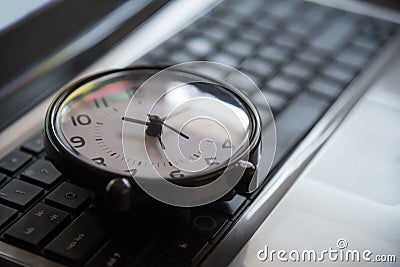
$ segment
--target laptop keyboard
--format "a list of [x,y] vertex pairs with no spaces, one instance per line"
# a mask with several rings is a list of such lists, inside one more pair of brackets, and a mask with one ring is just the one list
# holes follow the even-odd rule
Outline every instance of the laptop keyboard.
[[[244,72],[259,86],[269,103],[276,119],[278,143],[274,165],[275,169],[307,133],[331,105],[369,63],[398,25],[385,21],[300,1],[257,1],[226,1],[134,63],[157,65],[199,60],[215,61],[229,65]],[[6,242],[61,263],[70,265],[87,266],[196,266],[206,257],[251,202],[257,193],[245,196],[237,194],[232,200],[190,209],[178,209],[162,206],[144,212],[145,216],[128,218],[112,219],[98,206],[92,193],[69,182],[45,157],[42,133],[38,133],[0,161],[0,242]],[[266,111],[249,87],[240,87],[253,100],[263,118]],[[221,73],[224,80],[240,85],[235,76],[229,73]],[[265,128],[268,122],[262,121]]]

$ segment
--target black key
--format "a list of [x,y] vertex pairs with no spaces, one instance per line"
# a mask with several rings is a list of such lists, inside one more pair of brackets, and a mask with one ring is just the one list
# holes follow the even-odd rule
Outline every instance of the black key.
[[43,187],[49,188],[61,178],[61,174],[53,165],[53,164],[46,160],[38,159],[34,163],[24,170],[21,174],[21,178],[31,183],[36,184]]
[[188,51],[182,50],[177,50],[173,52],[172,52],[168,55],[169,59],[173,62],[183,62],[192,61],[194,60],[194,56],[187,52]]
[[68,216],[68,213],[41,203],[39,203],[34,207],[26,214],[22,217],[5,232],[5,236],[7,239],[19,241],[27,244],[33,246],[37,246],[45,240],[45,238],[55,231]]
[[[263,90],[262,92],[264,95],[270,107],[274,113],[277,113],[283,108],[287,101],[287,98],[282,95],[281,94],[270,91]],[[264,100],[262,99],[256,100],[258,101],[263,101],[263,102],[260,103],[264,103]]]
[[343,84],[334,80],[329,79],[322,77],[318,77],[310,83],[309,88],[311,91],[320,93],[326,96],[331,100],[336,99],[337,96],[342,92],[344,88]]
[[50,203],[53,205],[69,210],[73,211],[78,209],[88,201],[90,195],[88,191],[78,186],[68,183],[64,182],[59,186],[51,193],[46,197],[46,202]]
[[17,211],[16,210],[0,204],[0,228],[5,224],[15,217],[17,215]]
[[270,62],[266,60],[259,57],[254,58],[246,59],[243,63],[243,70],[246,72],[250,72],[262,77],[264,79],[265,79],[270,76],[275,70],[275,65]]
[[286,18],[296,12],[297,4],[300,2],[298,1],[277,1],[268,5],[268,12],[272,12],[271,13],[281,17]]
[[299,20],[294,20],[288,23],[290,24],[287,25],[287,29],[291,31],[304,36],[305,35],[309,34],[317,24],[315,20],[311,20],[307,18],[303,18]]
[[[201,57],[211,52],[214,47],[213,48],[213,43],[203,37],[195,37],[188,40],[185,40],[185,44],[189,51],[197,57]],[[194,59],[192,56],[192,60]]]
[[232,54],[224,52],[220,52],[214,55],[209,58],[210,61],[216,61],[214,62],[225,64],[232,67],[236,67],[238,64],[240,60],[238,57]]
[[44,191],[43,189],[39,187],[25,182],[17,179],[10,180],[10,182],[0,189],[0,200],[5,203],[18,208],[24,208],[31,204],[34,200],[38,198]]
[[262,88],[263,87],[265,82],[264,81],[264,77],[261,76],[253,73],[245,73],[246,77],[247,75],[249,79],[256,84],[258,88]]
[[31,138],[22,145],[22,149],[34,154],[38,154],[44,151],[43,135],[44,134],[40,133]]
[[279,45],[280,46],[286,47],[291,49],[295,49],[299,46],[301,38],[302,37],[298,35],[293,33],[284,33],[279,35],[274,38],[274,43]]
[[203,30],[204,35],[210,38],[215,42],[218,42],[225,39],[227,36],[228,32],[222,27],[218,25],[208,24],[207,24],[204,31]]
[[136,266],[136,264],[139,259],[139,255],[150,246],[154,239],[159,233],[156,222],[149,221],[146,217],[146,219],[134,219],[134,221],[128,224],[126,228],[121,230],[121,231],[109,240],[89,261],[86,265],[95,267],[102,266],[119,266],[123,264]]
[[[243,76],[244,75],[238,75],[236,71],[232,71],[224,77],[224,81],[225,81],[233,85],[243,91],[248,95],[249,95],[257,91],[257,89],[254,85],[248,78]],[[258,81],[253,81],[257,84]]]
[[379,33],[382,35],[387,35],[389,34],[395,29],[396,25],[397,24],[387,21],[386,21],[379,19],[374,19],[374,22],[377,33]]
[[327,55],[321,52],[322,51],[318,51],[315,49],[307,49],[302,51],[297,55],[298,59],[302,60],[304,63],[304,61],[315,67],[316,66],[322,64],[325,60],[325,56]]
[[354,69],[343,64],[338,63],[334,63],[330,65],[325,69],[324,68],[323,74],[330,78],[342,83],[347,84],[352,80],[356,73]]
[[231,41],[225,45],[224,44],[224,48],[233,54],[234,54],[238,56],[245,57],[250,55],[253,49],[253,47],[251,44],[251,43],[245,41],[239,40],[235,41],[233,40]]
[[14,173],[19,169],[21,168],[32,159],[32,156],[26,153],[16,150],[15,150],[10,153],[0,160],[0,170],[2,170],[8,173]]
[[289,105],[276,119],[277,139],[277,145],[274,163],[275,164],[305,135],[316,122],[328,107],[330,102],[322,99],[312,97],[308,92],[304,91],[292,101]]
[[96,249],[103,240],[106,232],[106,226],[103,218],[94,215],[89,213],[84,213],[70,224],[67,228],[45,247],[45,252],[67,259],[67,260],[75,263],[81,261],[92,251]]
[[382,36],[374,34],[363,34],[361,35],[355,39],[353,43],[356,45],[372,52],[378,49],[384,39]]
[[255,21],[254,20],[255,24],[250,27],[258,26],[259,29],[258,30],[259,32],[263,32],[263,34],[268,35],[272,32],[274,32],[278,29],[278,25],[281,20],[282,19],[274,15],[267,13],[265,13]]
[[260,34],[260,32],[252,27],[248,28],[245,29],[247,30],[241,31],[239,33],[240,37],[246,41],[252,42],[253,43],[257,43],[261,41],[264,37],[264,36]]
[[207,239],[200,237],[188,232],[184,233],[184,234],[177,236],[176,235],[168,237],[162,241],[162,243],[156,248],[160,253],[169,257],[181,260],[185,262],[190,263],[194,262],[203,251],[207,248],[208,244]]
[[228,223],[227,219],[214,213],[204,209],[198,209],[192,211],[191,218],[191,230],[209,239],[214,239],[223,227]]
[[340,54],[336,59],[336,60],[340,62],[357,68],[360,69],[365,65],[368,60],[370,56],[370,53],[366,50],[359,47],[352,47],[348,49],[347,49]]
[[276,76],[271,80],[270,80],[267,87],[284,93],[288,95],[293,95],[297,93],[300,89],[300,87],[297,79],[294,79],[287,76],[283,74],[280,74]]
[[7,175],[2,173],[0,173],[0,185],[7,180]]
[[310,44],[315,47],[329,52],[333,52],[339,49],[344,45],[350,40],[351,40],[353,36],[357,29],[355,20],[351,19],[351,17],[345,17],[339,16],[331,23],[327,27],[322,29],[319,34],[315,35],[314,37],[309,40]]
[[146,267],[188,267],[191,265],[190,264],[179,261],[172,259],[171,258],[156,254],[157,255],[150,255],[149,259],[147,260],[150,260],[143,265]]
[[290,63],[286,66],[283,68],[284,73],[291,76],[302,80],[306,80],[310,78],[314,73],[313,69],[311,67],[307,62],[298,60],[295,60]]
[[221,202],[215,203],[210,205],[210,208],[214,210],[218,211],[228,216],[229,218],[233,218],[241,207],[245,204],[246,198],[238,194],[236,194],[232,200]]
[[272,45],[267,46],[260,49],[257,53],[257,55],[273,61],[277,63],[281,63],[287,60],[287,54],[289,53],[288,49],[281,47],[272,44]]

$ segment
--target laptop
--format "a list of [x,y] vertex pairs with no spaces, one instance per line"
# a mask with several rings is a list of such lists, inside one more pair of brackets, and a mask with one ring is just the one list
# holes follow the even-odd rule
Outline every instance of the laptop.
[[[294,0],[156,1],[141,0],[97,3],[90,1],[35,1],[22,7],[12,3],[4,4],[0,33],[1,58],[0,91],[0,266],[267,266],[308,265],[313,264],[374,266],[378,264],[395,267],[400,256],[399,215],[398,147],[400,143],[398,123],[400,114],[398,85],[400,13],[396,1],[298,1]],[[134,66],[171,65],[189,61],[212,61],[228,65],[243,72],[261,89],[274,115],[277,134],[277,147],[271,170],[261,161],[258,168],[265,181],[251,194],[237,194],[230,200],[188,209],[182,217],[178,208],[166,207],[144,216],[120,219],[96,213],[96,197],[91,191],[72,183],[69,178],[55,170],[52,184],[45,184],[30,174],[40,163],[53,170],[54,166],[44,152],[43,137],[44,115],[56,92],[76,79],[106,70]],[[260,113],[264,139],[269,129],[265,105],[256,98],[254,92],[228,73],[218,73],[219,78],[240,88],[252,101]],[[50,230],[40,218],[41,211],[50,212],[56,210],[65,215],[65,220]],[[39,237],[33,242],[29,236],[36,231]]]

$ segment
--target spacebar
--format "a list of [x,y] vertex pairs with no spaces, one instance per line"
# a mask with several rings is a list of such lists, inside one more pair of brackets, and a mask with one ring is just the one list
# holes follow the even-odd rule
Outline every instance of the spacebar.
[[303,138],[329,106],[328,102],[322,99],[314,97],[306,91],[304,91],[292,101],[288,107],[279,114],[276,120],[277,138],[277,144],[274,165],[276,165],[282,158],[284,156]]

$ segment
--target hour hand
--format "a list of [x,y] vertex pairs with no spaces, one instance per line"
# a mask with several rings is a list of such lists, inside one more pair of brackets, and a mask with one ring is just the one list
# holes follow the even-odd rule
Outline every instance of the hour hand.
[[149,122],[136,119],[127,117],[122,117],[122,120],[135,123],[144,125],[148,125],[149,123]]
[[162,140],[160,135],[157,136],[162,149],[165,149],[165,146]]

